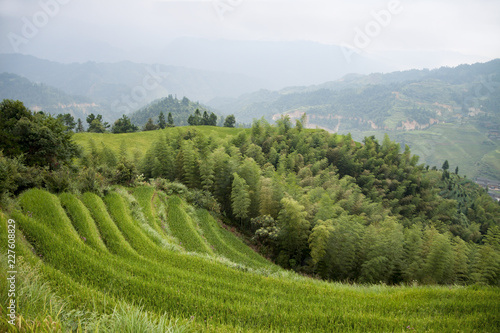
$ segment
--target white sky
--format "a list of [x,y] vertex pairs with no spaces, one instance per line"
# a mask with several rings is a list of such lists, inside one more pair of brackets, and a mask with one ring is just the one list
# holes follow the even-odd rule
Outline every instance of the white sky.
[[[284,41],[305,40],[338,45],[343,43],[355,46],[356,29],[364,30],[376,21],[371,13],[386,10],[391,1],[367,0],[340,1],[334,0],[126,0],[0,0],[0,52],[7,53],[14,52],[8,36],[13,33],[23,37],[23,19],[33,22],[35,16],[43,11],[43,4],[56,4],[55,12],[40,28],[34,37],[30,37],[27,43],[19,45],[18,49],[21,53],[50,55],[49,49],[57,45],[68,45],[75,50],[80,47],[111,47],[121,53],[123,58],[137,58],[137,48],[153,52],[161,49],[173,39],[186,36],[217,39]],[[471,61],[486,61],[500,56],[500,1],[496,0],[400,0],[401,13],[391,15],[389,24],[380,28],[370,39],[370,44],[361,50],[370,54],[385,56],[396,51],[440,52],[449,53],[449,64],[454,66],[458,53]],[[59,52],[66,55],[68,62],[78,58],[69,50]]]

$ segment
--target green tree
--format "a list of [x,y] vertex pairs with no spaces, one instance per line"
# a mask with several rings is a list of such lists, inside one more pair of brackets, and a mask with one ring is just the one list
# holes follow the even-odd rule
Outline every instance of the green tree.
[[288,264],[293,267],[298,264],[300,265],[308,249],[308,241],[310,230],[310,222],[306,219],[307,215],[305,207],[292,198],[285,197],[281,201],[281,209],[278,216],[278,223],[281,229],[280,238],[281,247],[284,251],[285,255],[293,261]]
[[71,114],[67,113],[68,114],[58,114],[56,118],[62,122],[67,128],[70,131],[74,130],[76,123],[73,116]]
[[174,122],[171,112],[169,112],[167,118],[167,123],[168,127],[172,127],[176,126],[174,124]]
[[0,150],[3,150],[4,155],[11,158],[24,156],[24,163],[29,166],[46,166],[52,169],[56,169],[63,165],[68,165],[72,163],[72,159],[80,155],[80,151],[77,145],[73,142],[72,137],[73,133],[69,131],[62,121],[44,113],[38,113],[34,114],[24,106],[22,102],[9,100],[4,100],[0,105]]
[[442,170],[447,171],[449,169],[449,165],[448,160],[445,160],[442,166]]
[[398,282],[398,276],[403,254],[403,229],[401,225],[397,223],[395,219],[391,217],[387,217],[377,225],[373,224],[367,227],[364,235],[362,252],[364,260],[361,271],[361,279],[366,282],[375,283],[381,281],[387,283],[394,282]]
[[92,112],[89,116],[87,116],[86,120],[89,125],[89,126],[87,130],[89,132],[100,133],[104,133],[110,126],[107,122],[103,122],[102,115],[98,114],[96,117]]
[[223,127],[234,127],[236,122],[235,120],[235,116],[233,115],[229,115],[225,118]]
[[132,124],[130,118],[129,118],[125,115],[123,115],[120,119],[116,120],[112,127],[112,132],[116,134],[117,133],[129,133],[134,132],[138,130],[138,128],[136,125]]
[[202,125],[210,125],[210,119],[208,114],[206,110],[203,112],[202,121]]
[[209,121],[208,125],[213,126],[217,126],[217,119],[218,119],[217,115],[215,115],[212,111],[209,117]]
[[185,184],[192,188],[200,188],[201,186],[200,170],[199,159],[199,155],[198,151],[191,140],[186,140],[182,146],[183,160],[183,170],[184,180]]
[[311,256],[314,264],[317,265],[320,261],[324,259],[329,245],[331,234],[335,231],[331,220],[324,221],[319,219],[316,224],[312,230],[309,239],[309,245],[311,252]]
[[453,249],[451,244],[449,235],[439,233],[436,229],[430,228],[425,231],[426,244],[425,246],[426,250],[425,261],[423,269],[424,273],[424,281],[434,283],[447,283],[452,281],[453,277]]
[[81,133],[79,132],[84,132],[84,129],[83,124],[80,118],[79,118],[77,122],[76,132]]
[[249,193],[249,187],[243,178],[238,175],[237,173],[233,173],[233,179],[231,193],[232,208],[234,216],[240,219],[240,221],[248,217],[248,210],[251,204]]
[[165,120],[165,116],[164,116],[163,112],[160,112],[159,116],[159,120],[158,125],[160,129],[164,129],[167,125],[167,124]]
[[158,125],[155,125],[152,119],[153,118],[149,118],[146,124],[144,125],[143,130],[144,131],[149,131],[156,130],[158,129]]
[[238,171],[238,175],[244,179],[248,186],[248,190],[249,196],[251,202],[249,207],[249,211],[248,213],[249,217],[255,217],[259,215],[260,195],[260,189],[261,185],[260,181],[261,177],[261,171],[259,165],[251,158],[245,158],[240,164]]

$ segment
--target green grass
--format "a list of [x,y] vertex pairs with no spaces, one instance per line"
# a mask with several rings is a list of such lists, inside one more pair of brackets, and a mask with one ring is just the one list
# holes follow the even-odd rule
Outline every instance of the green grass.
[[59,196],[62,205],[65,209],[73,224],[83,241],[96,249],[106,251],[106,247],[102,240],[95,223],[93,220],[89,211],[84,205],[74,194],[64,193]]
[[[17,243],[31,265],[38,263],[40,277],[49,284],[54,293],[66,302],[68,307],[97,313],[101,316],[111,316],[122,306],[132,317],[117,319],[112,327],[125,331],[124,326],[153,331],[159,326],[173,322],[185,323],[192,318],[190,326],[194,331],[325,332],[405,332],[409,326],[419,332],[496,332],[500,326],[500,289],[480,286],[464,287],[452,286],[404,287],[348,285],[315,280],[282,270],[276,271],[246,272],[223,265],[212,256],[205,257],[164,249],[151,240],[133,217],[129,202],[119,193],[112,191],[103,200],[92,194],[83,194],[81,202],[89,210],[92,220],[86,217],[89,224],[93,220],[109,251],[100,251],[81,240],[57,197],[44,191],[30,189],[18,198],[23,211],[14,211],[11,215],[18,225]],[[200,210],[196,212],[207,239],[245,256],[241,243],[236,247],[230,240],[232,235],[223,236],[223,231],[207,213]],[[171,197],[169,203],[168,223],[180,226],[191,221],[181,198]],[[6,216],[1,214],[0,242],[6,244]]]
[[[253,251],[239,239],[228,231],[220,227],[217,221],[205,210],[199,209],[195,212],[207,241],[211,244],[213,251],[236,263],[240,263],[252,268],[273,268],[272,264]],[[276,270],[277,266],[273,266]]]
[[99,149],[101,142],[103,143],[117,154],[120,152],[120,147],[125,141],[128,152],[139,152],[143,154],[150,147],[152,143],[167,135],[177,136],[179,132],[192,131],[215,138],[225,138],[228,136],[234,136],[243,131],[249,131],[249,129],[230,128],[207,126],[188,126],[184,127],[167,128],[162,130],[139,132],[119,134],[105,133],[76,133],[73,137],[75,142],[83,147],[85,151],[90,151],[90,142],[92,139]]
[[167,217],[168,215],[168,223],[173,235],[179,240],[179,244],[188,251],[212,254],[212,250],[198,232],[196,226],[190,217],[183,208],[182,200],[178,196],[173,196],[168,199]]

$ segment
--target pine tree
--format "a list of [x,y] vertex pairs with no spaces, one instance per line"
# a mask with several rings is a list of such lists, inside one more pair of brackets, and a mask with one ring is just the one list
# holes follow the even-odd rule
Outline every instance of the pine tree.
[[160,112],[159,116],[159,120],[158,125],[160,129],[164,129],[167,125],[165,120],[165,116],[164,116],[163,112]]
[[79,118],[77,122],[77,125],[76,132],[81,133],[79,132],[84,132],[84,129],[83,124],[80,118]]
[[144,131],[150,131],[158,129],[158,126],[154,124],[152,118],[149,118],[146,124],[144,125],[143,130]]
[[172,112],[169,112],[167,118],[167,123],[168,127],[173,127],[175,126],[174,123],[173,117],[171,113]]
[[442,170],[447,171],[449,168],[449,164],[447,160],[445,160],[442,166]]

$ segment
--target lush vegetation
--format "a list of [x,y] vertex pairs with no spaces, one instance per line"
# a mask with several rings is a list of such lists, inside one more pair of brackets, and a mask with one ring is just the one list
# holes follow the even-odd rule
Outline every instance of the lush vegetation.
[[308,128],[320,128],[341,134],[351,133],[356,140],[361,141],[364,137],[373,135],[381,139],[385,133],[390,133],[392,139],[410,146],[411,150],[422,158],[422,162],[431,165],[440,165],[445,158],[453,165],[459,165],[469,178],[482,177],[500,180],[498,149],[500,137],[500,59],[486,63],[431,70],[415,70],[385,74],[357,75],[346,76],[340,80],[310,87],[287,88],[277,92],[260,91],[225,104],[221,103],[213,106],[223,112],[235,114],[239,121],[251,122],[253,117],[264,117],[269,121],[279,119],[281,114],[288,114],[292,120],[299,119],[306,113]]
[[[207,125],[217,125],[217,117],[212,113],[213,117],[210,117],[210,111],[205,107],[198,103],[193,102],[185,97],[180,100],[170,94],[169,96],[159,99],[136,111],[129,116],[132,123],[138,126],[142,126],[146,124],[150,118],[154,122],[159,123],[160,118],[159,118],[162,113],[165,115],[170,113],[172,121],[172,125],[179,126],[184,126],[189,124],[194,125],[203,125],[202,121],[208,121]],[[188,123],[188,118],[194,114],[198,109],[198,118],[191,121],[193,123]],[[207,114],[205,120],[201,114],[201,113]]]
[[[360,144],[345,136],[305,128],[302,120],[292,124],[290,118],[283,117],[274,125],[257,119],[250,129],[220,128],[201,126],[121,134],[101,133],[79,133],[74,136],[84,149],[81,155],[54,165],[51,159],[25,165],[21,142],[5,142],[9,155],[0,155],[2,202],[0,242],[7,244],[7,217],[16,220],[17,253],[29,274],[19,274],[27,289],[21,293],[18,324],[25,329],[48,324],[65,330],[88,331],[117,329],[136,331],[170,330],[215,331],[399,331],[415,329],[425,331],[495,331],[498,327],[500,272],[500,207],[473,183],[452,172],[446,160],[441,171],[423,166],[410,152],[386,137],[381,142],[369,136]],[[2,105],[22,113],[36,130],[36,117],[19,103],[5,100]],[[48,118],[63,130],[50,132],[57,140],[72,137],[61,119]],[[29,304],[31,290],[38,287],[40,298]],[[74,146],[65,145],[62,156],[68,156]],[[2,283],[2,308],[8,291]],[[18,118],[5,116],[15,129]],[[5,125],[1,134],[7,137],[12,129]],[[1,318],[2,329],[11,327]],[[55,313],[49,304],[53,304],[61,310]],[[25,182],[36,176],[37,182]],[[262,253],[261,257],[247,245]]]

